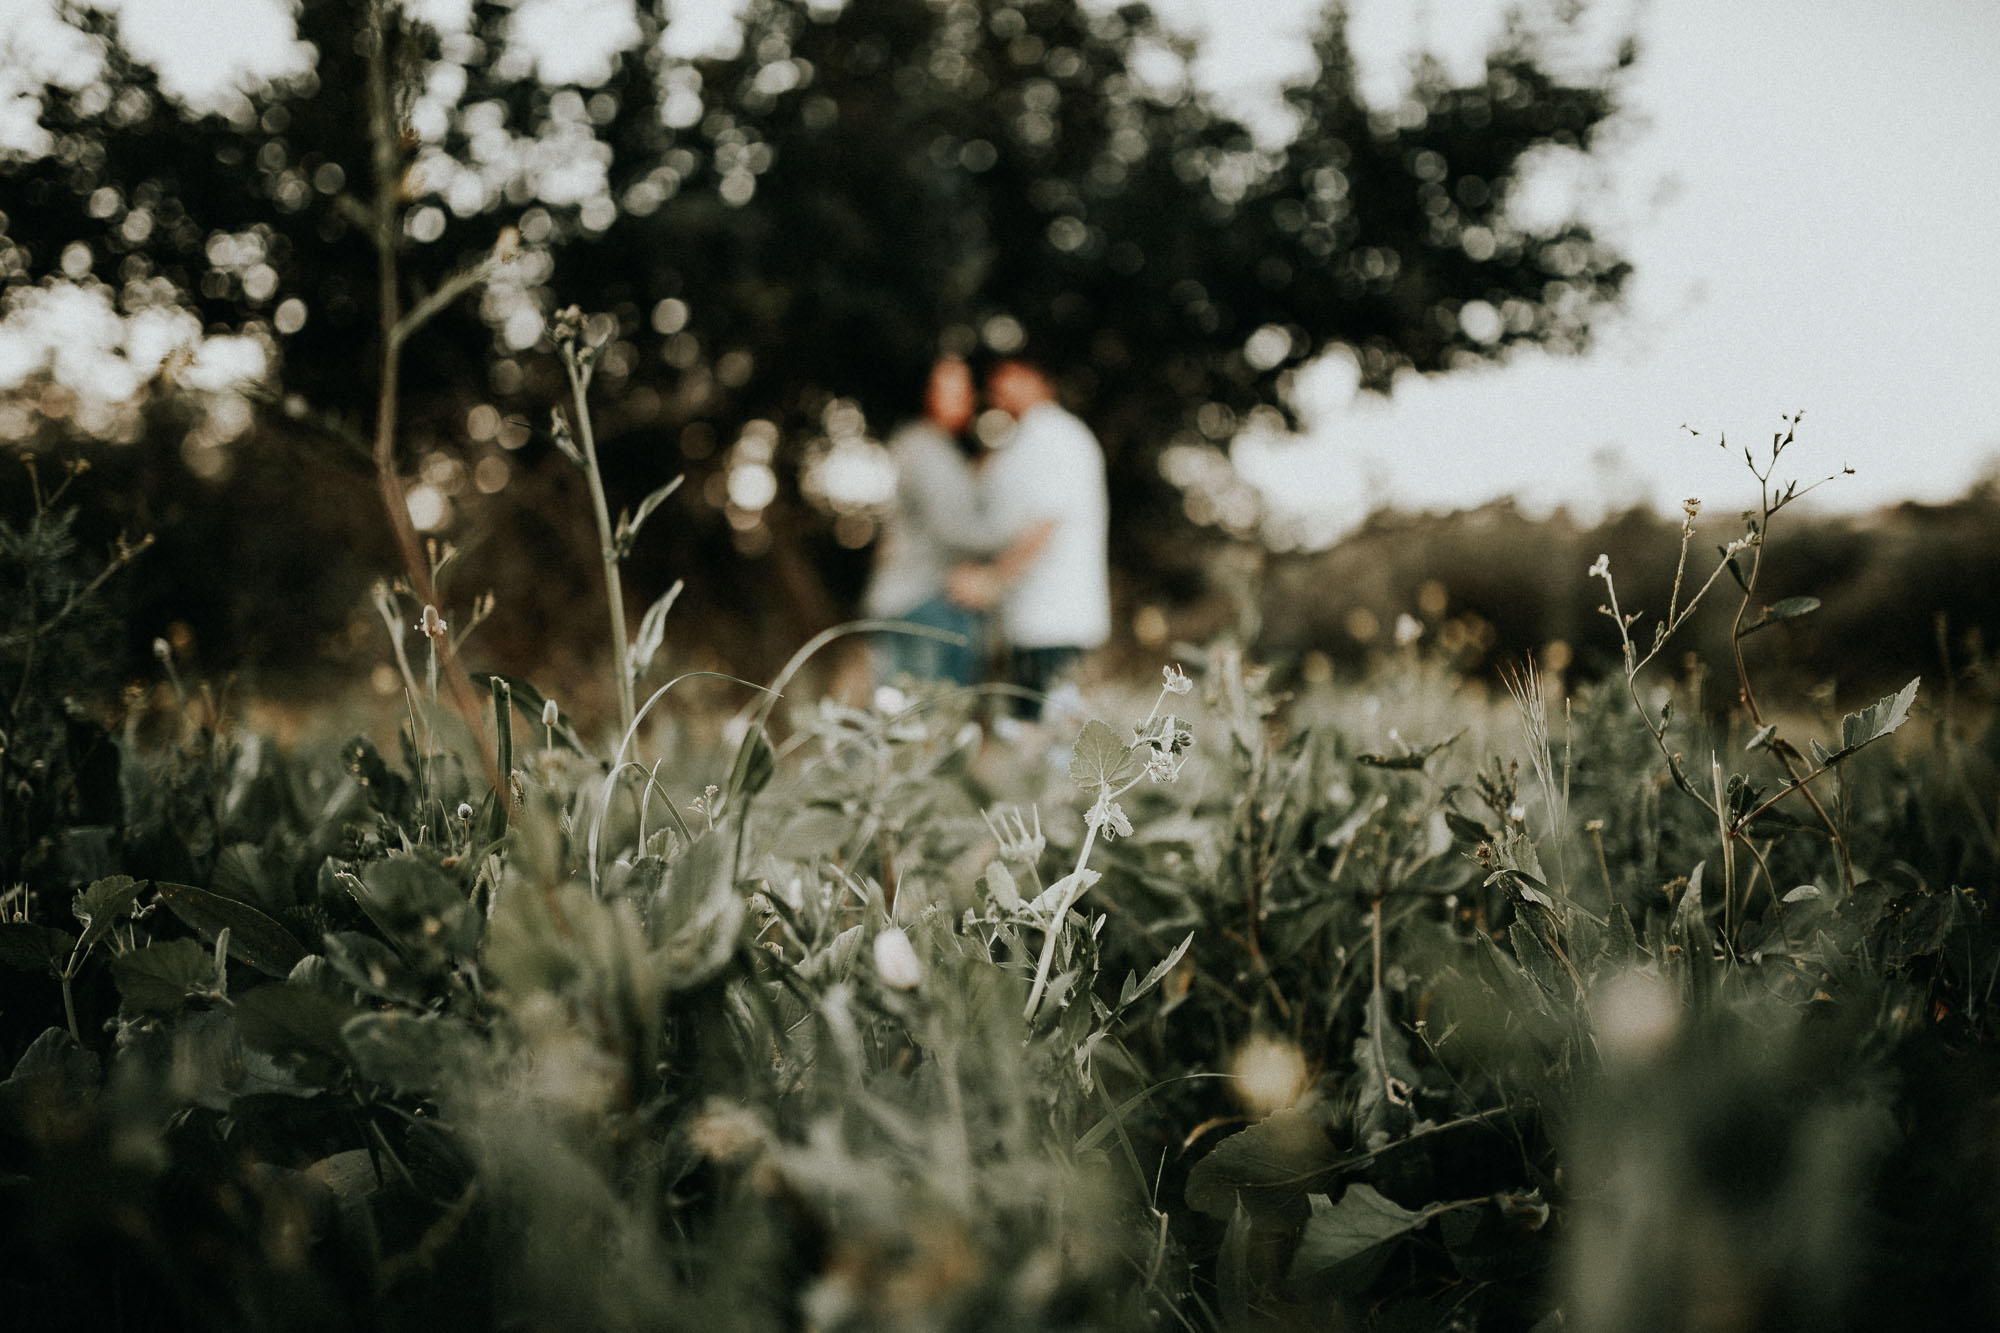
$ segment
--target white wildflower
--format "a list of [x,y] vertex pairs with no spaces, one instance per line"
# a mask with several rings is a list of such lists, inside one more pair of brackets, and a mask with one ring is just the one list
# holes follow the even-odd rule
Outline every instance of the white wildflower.
[[1193,685],[1192,681],[1178,665],[1168,665],[1163,668],[1163,678],[1164,688],[1167,692],[1177,695],[1184,695],[1192,691]]
[[901,928],[892,927],[877,934],[873,943],[873,953],[876,970],[883,984],[893,989],[908,991],[916,989],[922,980],[923,971],[922,966],[907,935]]
[[1609,558],[1608,554],[1600,553],[1595,562],[1591,566],[1587,572],[1588,577],[1597,578],[1608,578],[1610,569]]
[[545,699],[542,710],[542,722],[545,727],[553,727],[558,724],[560,715],[558,704],[553,698]]

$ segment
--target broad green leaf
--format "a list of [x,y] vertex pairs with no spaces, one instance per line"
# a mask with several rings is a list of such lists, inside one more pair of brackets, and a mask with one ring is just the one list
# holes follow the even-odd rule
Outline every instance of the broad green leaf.
[[1637,937],[1630,916],[1623,903],[1614,903],[1610,917],[1610,928],[1606,939],[1604,955],[1609,962],[1619,965],[1629,964],[1636,960],[1639,952]]
[[771,838],[768,848],[773,855],[789,860],[810,861],[822,858],[838,861],[861,821],[860,816],[824,806],[807,806],[789,818]]
[[1253,1219],[1239,1199],[1224,1235],[1218,1259],[1217,1284],[1225,1328],[1241,1329],[1250,1327],[1250,1310],[1248,1258]]
[[210,993],[215,978],[211,954],[194,940],[183,938],[147,945],[111,960],[111,973],[124,1002],[130,1008],[143,1013],[170,1014],[179,1009],[190,993]]
[[1085,724],[1073,746],[1069,767],[1070,776],[1079,788],[1088,794],[1095,794],[1104,788],[1119,786],[1137,775],[1140,765],[1137,748],[1123,743],[1108,725],[1093,718]]
[[[100,1057],[80,1045],[63,1028],[49,1027],[24,1052],[5,1084],[0,1084],[0,1106],[6,1106],[20,1116],[33,1138],[45,1141],[73,1136],[76,1130],[75,1114],[95,1100],[103,1080]],[[32,1086],[37,1096],[21,1096]]]
[[998,860],[988,862],[984,872],[984,878],[989,895],[1000,908],[1010,912],[1018,909],[1024,904],[1015,879],[1004,863]]
[[106,935],[119,920],[128,915],[143,889],[141,884],[130,876],[120,875],[98,880],[76,894],[72,903],[72,912],[84,929],[79,941],[79,947],[87,951]]
[[1455,810],[1446,808],[1444,814],[1447,825],[1454,835],[1467,842],[1475,844],[1491,841],[1493,835],[1489,829],[1481,822],[1464,815]]
[[365,866],[359,878],[346,879],[352,895],[393,945],[408,952],[421,953],[441,949],[459,957],[469,956],[476,946],[480,921],[459,885],[441,869],[414,855],[396,854]]
[[59,973],[77,943],[76,937],[63,930],[28,922],[0,922],[0,964],[28,971],[45,971]]
[[357,1014],[354,1007],[324,992],[292,984],[255,986],[232,1002],[238,1025],[246,1044],[273,1055],[305,1054],[346,1059],[347,1049],[342,1036],[343,1025]]
[[651,935],[668,975],[668,985],[677,990],[691,989],[709,981],[726,966],[738,946],[747,905],[729,875],[729,844],[726,836],[712,832],[700,838],[672,863],[665,884],[658,890],[647,916]]
[[763,727],[752,727],[739,749],[725,788],[725,799],[733,806],[739,799],[746,800],[765,790],[775,773],[776,753]]
[[401,1094],[421,1094],[437,1089],[462,1062],[463,1054],[474,1039],[471,1029],[462,1021],[433,1015],[416,1016],[399,1010],[359,1015],[346,1022],[340,1031],[358,1073]]
[[1674,934],[1683,947],[1705,953],[1709,939],[1706,906],[1703,899],[1703,879],[1706,862],[1700,862],[1693,869],[1675,911],[1672,926]]
[[1778,602],[1767,607],[1759,618],[1744,628],[1744,636],[1779,622],[1799,618],[1818,610],[1821,605],[1820,599],[1810,596],[1796,596],[1782,599]]
[[1510,928],[1509,936],[1516,959],[1522,967],[1547,994],[1556,999],[1564,998],[1569,990],[1555,958],[1540,934],[1531,928],[1526,921],[1516,920]]
[[1386,1198],[1368,1184],[1359,1182],[1349,1185],[1336,1205],[1320,1194],[1312,1197],[1312,1214],[1306,1224],[1291,1270],[1292,1279],[1309,1281],[1329,1276],[1335,1268],[1424,1227],[1433,1214],[1408,1210]]
[[161,882],[158,886],[159,898],[183,921],[213,942],[227,931],[229,955],[273,977],[283,979],[308,951],[279,923],[248,903],[188,885]]
[[359,932],[340,932],[326,935],[323,940],[325,962],[335,976],[362,993],[377,999],[400,1003],[421,1004],[426,997],[423,985],[395,950],[375,937]]
[[1338,1166],[1341,1157],[1315,1109],[1295,1106],[1278,1112],[1224,1139],[1191,1169],[1185,1193],[1189,1206],[1222,1220],[1233,1216],[1239,1201],[1257,1217],[1279,1215],[1298,1207],[1308,1191],[1322,1186],[1324,1177]]
[[1899,691],[1882,699],[1860,712],[1848,715],[1842,720],[1841,747],[1834,757],[1840,757],[1895,731],[1906,722],[1918,691],[1921,678],[1915,678]]
[[1525,1020],[1550,1014],[1548,997],[1528,976],[1512,955],[1501,949],[1489,934],[1481,930],[1473,935],[1477,966],[1482,978],[1493,992],[1519,1017]]
[[255,845],[239,843],[225,848],[218,857],[208,888],[214,894],[247,904],[268,914],[288,905],[289,894],[274,887],[260,851]]

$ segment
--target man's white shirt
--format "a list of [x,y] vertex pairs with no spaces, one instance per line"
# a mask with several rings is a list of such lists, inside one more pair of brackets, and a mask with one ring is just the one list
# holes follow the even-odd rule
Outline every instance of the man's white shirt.
[[1108,640],[1111,616],[1107,560],[1108,498],[1103,456],[1096,438],[1080,420],[1054,403],[1043,403],[1024,413],[1011,439],[991,461],[986,479],[986,514],[998,530],[1017,537],[1042,520],[1053,519],[1057,525],[1038,557],[1006,594],[1000,606],[1001,631],[1012,646],[1022,648],[1064,647],[1093,648]]

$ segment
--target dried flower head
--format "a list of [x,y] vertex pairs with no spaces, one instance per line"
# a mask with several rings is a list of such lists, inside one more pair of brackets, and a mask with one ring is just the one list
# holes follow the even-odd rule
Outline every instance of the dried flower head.
[[559,346],[574,345],[582,338],[584,324],[584,317],[579,305],[569,305],[554,315],[550,325],[550,338]]
[[1038,862],[1046,847],[1046,839],[1040,827],[1038,807],[1031,807],[1033,828],[1016,808],[1010,807],[1003,811],[984,813],[984,817],[997,842],[1000,853],[1004,858],[1032,863]]

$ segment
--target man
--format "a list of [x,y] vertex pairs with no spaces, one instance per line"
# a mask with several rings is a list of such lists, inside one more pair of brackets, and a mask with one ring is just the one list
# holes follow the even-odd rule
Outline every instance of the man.
[[1013,683],[1031,693],[1016,706],[1019,715],[1036,720],[1052,682],[1071,671],[1083,653],[1108,639],[1111,613],[1107,562],[1108,496],[1101,447],[1087,426],[1057,403],[1053,385],[1039,366],[1019,358],[999,361],[988,375],[987,396],[992,406],[1017,419],[1012,436],[986,465],[986,513],[992,528],[1009,537],[1009,545],[989,564],[958,567],[947,584],[954,601],[974,608],[997,604],[999,629],[1011,648]]

